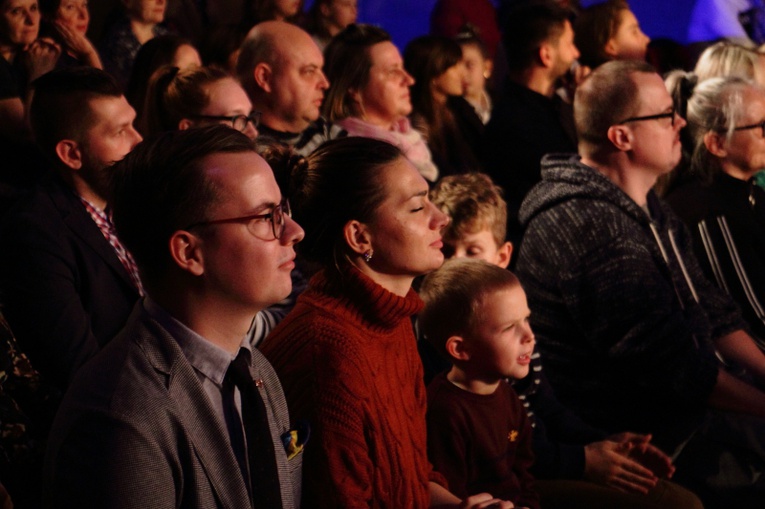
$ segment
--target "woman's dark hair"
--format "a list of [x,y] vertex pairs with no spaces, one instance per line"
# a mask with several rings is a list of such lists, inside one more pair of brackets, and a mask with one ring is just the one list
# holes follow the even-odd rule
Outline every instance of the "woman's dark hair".
[[128,101],[140,116],[144,103],[150,78],[160,67],[172,64],[177,50],[184,45],[194,46],[188,39],[175,35],[167,34],[154,37],[141,46],[135,58],[125,95]]
[[339,268],[345,256],[346,248],[343,231],[346,224],[352,220],[368,223],[374,219],[375,212],[386,197],[386,190],[383,184],[384,169],[404,156],[400,149],[386,142],[362,137],[347,137],[326,142],[306,158],[294,162],[288,194],[291,200],[294,219],[305,229],[305,238],[297,247],[300,254],[328,269]]
[[462,58],[462,52],[458,43],[446,37],[430,35],[414,38],[406,47],[403,56],[405,68],[415,81],[411,88],[411,96],[413,111],[424,118],[429,125],[435,121],[439,110],[433,99],[431,87],[432,80],[443,74],[450,68],[459,63]]
[[325,62],[323,70],[330,83],[323,105],[323,114],[329,121],[335,121],[359,114],[354,109],[354,101],[349,91],[362,89],[369,82],[369,75],[372,64],[370,56],[370,48],[378,43],[391,41],[390,35],[382,29],[371,25],[361,24],[351,24],[335,36],[325,50]]

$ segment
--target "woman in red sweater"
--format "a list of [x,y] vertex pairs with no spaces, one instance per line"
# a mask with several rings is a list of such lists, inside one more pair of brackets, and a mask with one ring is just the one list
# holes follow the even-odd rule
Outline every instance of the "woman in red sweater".
[[292,169],[291,193],[295,217],[307,230],[300,254],[322,266],[287,317],[267,339],[261,349],[274,366],[283,385],[292,418],[309,420],[313,433],[305,450],[302,507],[348,508],[353,507],[425,508],[430,507],[486,507],[498,501],[485,493],[462,502],[445,489],[443,477],[433,471],[426,454],[425,409],[426,395],[410,317],[421,309],[422,301],[410,287],[414,278],[437,268],[443,263],[441,232],[448,218],[428,201],[428,184],[397,147],[381,141],[356,137],[329,141]]

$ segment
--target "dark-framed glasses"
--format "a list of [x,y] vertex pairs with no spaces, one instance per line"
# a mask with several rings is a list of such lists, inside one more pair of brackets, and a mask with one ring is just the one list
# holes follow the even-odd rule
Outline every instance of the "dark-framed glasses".
[[241,223],[246,224],[248,231],[254,236],[262,240],[269,240],[280,239],[285,229],[286,221],[285,217],[291,217],[292,213],[290,208],[289,201],[285,198],[269,212],[238,217],[198,222],[183,229],[190,230],[197,227],[222,224],[235,223]]
[[761,135],[764,139],[765,137],[765,120],[762,121],[754,124],[753,124],[742,126],[734,127],[733,130],[736,131],[747,130],[759,128],[761,129]]
[[241,132],[245,130],[248,123],[252,123],[253,127],[257,128],[260,122],[261,112],[254,111],[247,115],[222,116],[210,115],[194,115],[193,118],[220,122],[229,122],[233,128]]
[[617,125],[626,124],[624,123],[641,121],[658,120],[666,118],[670,119],[670,124],[673,128],[675,126],[676,110],[674,106],[670,111],[663,113],[651,115],[631,117],[621,121],[616,124]]

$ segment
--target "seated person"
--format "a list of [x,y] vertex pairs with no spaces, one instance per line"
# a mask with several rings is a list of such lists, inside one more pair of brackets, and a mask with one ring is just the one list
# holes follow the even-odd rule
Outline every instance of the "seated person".
[[594,4],[582,10],[574,21],[575,43],[580,52],[579,62],[583,65],[593,69],[610,60],[645,60],[647,50],[650,38],[641,31],[638,21],[626,0],[609,0]]
[[493,102],[488,89],[493,70],[493,61],[490,57],[482,41],[469,25],[461,30],[455,37],[462,50],[462,58],[465,68],[464,92],[463,96],[474,109],[483,124],[487,124],[491,117]]
[[39,7],[42,16],[41,35],[50,37],[61,45],[62,51],[56,66],[87,65],[101,69],[103,67],[98,52],[87,36],[90,18],[87,0],[40,0]]
[[0,229],[0,286],[3,290],[4,312],[23,350],[43,376],[60,388],[65,387],[76,370],[115,336],[123,326],[143,288],[134,262],[114,231],[107,199],[110,166],[125,156],[142,138],[132,126],[136,114],[125,99],[117,82],[104,71],[89,67],[66,67],[51,72],[37,80],[30,113],[32,128],[41,151],[49,159],[49,174],[31,192],[4,216]]
[[529,471],[533,460],[531,423],[520,400],[506,379],[520,379],[527,376],[534,346],[534,337],[528,322],[529,311],[521,285],[512,273],[483,261],[471,260],[447,261],[440,269],[426,276],[419,292],[425,304],[419,316],[419,323],[425,338],[454,364],[448,373],[441,373],[429,384],[427,420],[428,456],[435,469],[445,476],[452,492],[461,497],[487,491],[518,506],[539,509],[539,497],[533,487],[533,478]]
[[386,31],[372,25],[354,24],[339,33],[325,51],[324,71],[331,82],[322,109],[325,117],[347,131],[349,136],[361,136],[383,140],[398,146],[426,180],[433,182],[437,179],[438,170],[432,160],[431,154],[419,131],[413,129],[407,117],[412,111],[409,88],[415,81],[404,68],[402,57]]
[[664,198],[688,226],[693,237],[695,252],[709,280],[714,281],[737,301],[760,349],[765,348],[765,191],[754,182],[754,176],[765,167],[765,147],[762,122],[765,117],[765,89],[739,77],[712,78],[694,85],[697,79],[692,75],[687,76],[681,72],[672,79],[678,110],[686,112],[690,168],[678,167],[675,172],[686,174],[675,179],[677,184]]
[[[686,490],[659,478],[671,476],[674,470],[670,458],[649,443],[651,437],[630,433],[620,433],[609,436],[603,431],[588,425],[558,401],[543,372],[540,352],[534,352],[531,358],[531,372],[527,377],[513,385],[528,412],[534,427],[533,437],[534,463],[531,468],[543,507],[567,507],[573,500],[590,508],[609,509],[613,507],[656,508],[700,508],[698,499]],[[470,258],[483,260],[502,268],[508,267],[512,246],[505,239],[506,206],[499,188],[484,174],[467,174],[443,178],[430,193],[433,203],[450,216],[451,221],[444,232],[444,251],[447,258]],[[428,349],[429,343],[421,340],[419,346],[427,367],[433,365],[434,348]],[[451,362],[434,365],[438,372],[450,368]]]
[[237,63],[237,75],[243,87],[249,96],[255,109],[261,112],[261,126],[259,130],[264,141],[272,140],[292,147],[301,155],[308,155],[326,141],[346,135],[345,131],[321,118],[320,112],[325,90],[330,86],[322,70],[324,63],[323,55],[308,33],[296,26],[282,21],[267,21],[257,25],[250,31],[242,44]]
[[307,16],[306,30],[312,37],[322,52],[323,52],[332,39],[334,37],[348,26],[356,22],[358,13],[357,0],[316,0],[308,11]]

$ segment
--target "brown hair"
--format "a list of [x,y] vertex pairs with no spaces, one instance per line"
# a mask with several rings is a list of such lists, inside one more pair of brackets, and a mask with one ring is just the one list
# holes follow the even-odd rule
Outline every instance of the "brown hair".
[[208,220],[208,211],[219,199],[217,186],[209,177],[201,162],[205,157],[219,153],[241,153],[255,150],[252,142],[247,136],[226,126],[214,125],[208,127],[178,131],[169,131],[152,140],[141,142],[121,161],[115,164],[111,173],[112,178],[109,202],[114,212],[114,223],[120,239],[131,252],[141,272],[142,280],[148,287],[159,282],[172,262],[167,243],[173,233],[196,223]]
[[504,47],[506,54],[508,69],[512,71],[520,71],[531,67],[537,58],[540,47],[544,42],[557,40],[563,33],[566,22],[571,13],[551,0],[520,2],[508,12],[506,24],[502,29]]
[[163,66],[152,75],[147,92],[143,115],[139,120],[140,131],[145,137],[171,130],[177,130],[180,120],[197,115],[211,100],[205,86],[230,77],[225,71],[216,68],[206,67],[193,68],[180,71],[177,67]]
[[330,83],[322,108],[324,116],[331,121],[341,120],[345,118],[358,115],[355,109],[355,102],[349,93],[351,89],[360,90],[368,83],[370,70],[372,66],[370,55],[370,48],[378,43],[391,41],[390,35],[382,29],[371,25],[361,24],[351,24],[335,36],[325,50],[325,57],[324,72]]
[[631,10],[626,0],[608,0],[601,3],[595,4],[581,11],[574,22],[575,44],[580,53],[579,61],[584,65],[594,68],[612,59],[605,53],[605,47],[609,40],[614,37],[620,27],[622,11]]
[[451,220],[444,232],[444,237],[449,240],[456,240],[462,238],[466,235],[486,229],[490,230],[497,246],[501,246],[506,240],[507,212],[507,205],[502,197],[503,191],[499,186],[495,185],[489,176],[481,173],[469,173],[444,177],[436,185],[430,193],[430,199],[436,206],[449,216]]
[[481,260],[463,258],[447,260],[442,267],[426,276],[418,293],[426,304],[418,317],[419,328],[425,339],[438,351],[451,360],[446,351],[446,342],[452,336],[457,335],[468,336],[482,318],[480,312],[484,299],[494,292],[519,286],[520,282],[512,272]]
[[607,142],[608,129],[613,125],[633,115],[638,108],[638,89],[632,75],[636,73],[656,73],[655,69],[645,62],[628,60],[613,60],[600,66],[592,72],[576,90],[574,102],[574,114],[577,134],[580,141],[596,146],[600,146]]
[[305,229],[305,238],[298,246],[299,252],[310,260],[330,269],[338,267],[344,257],[346,248],[343,233],[344,226],[351,220],[371,222],[379,205],[385,200],[386,190],[382,184],[385,168],[405,157],[397,147],[382,141],[359,137],[346,137],[326,142],[315,151],[292,168],[288,195],[292,201],[294,219]]

